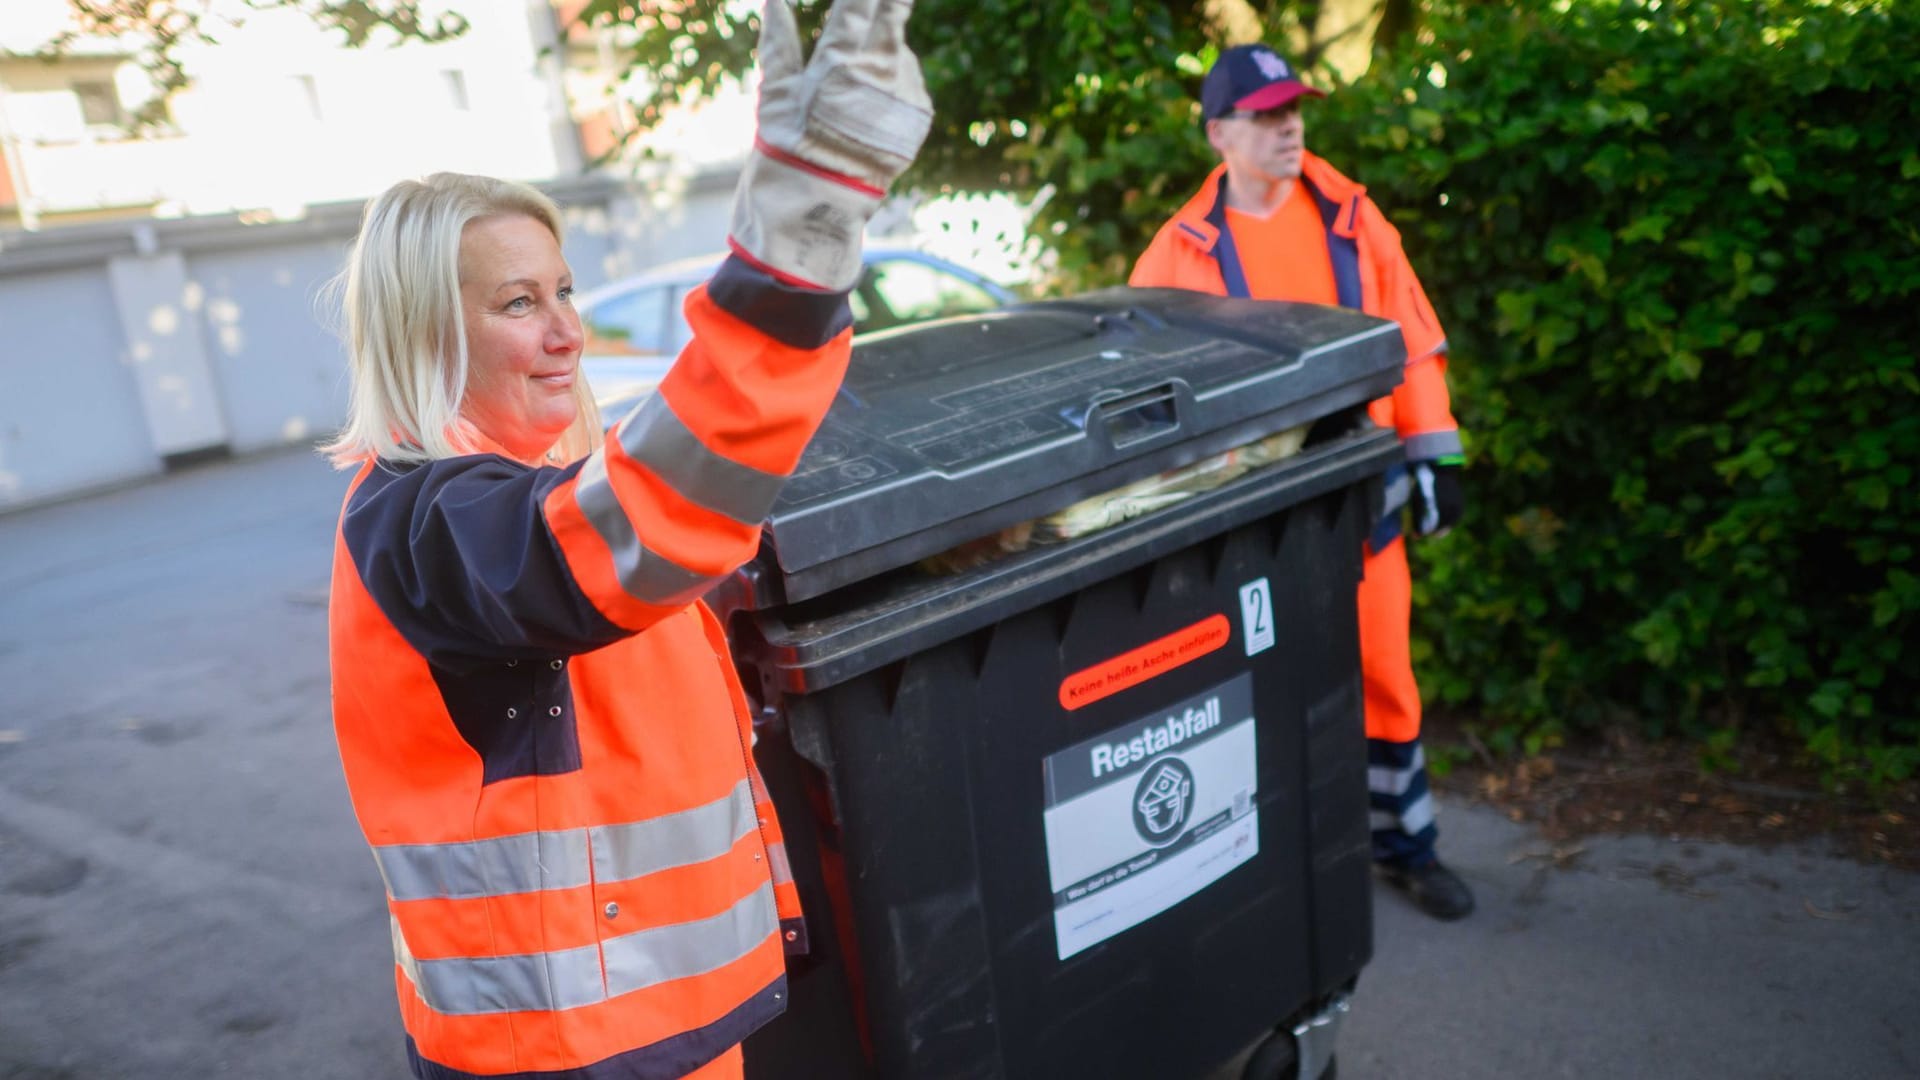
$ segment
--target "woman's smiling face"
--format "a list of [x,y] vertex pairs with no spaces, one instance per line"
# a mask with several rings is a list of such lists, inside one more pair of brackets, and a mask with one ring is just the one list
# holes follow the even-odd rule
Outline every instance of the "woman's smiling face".
[[572,304],[572,277],[553,233],[541,221],[520,213],[475,219],[463,229],[460,252],[460,296],[468,350],[468,370],[462,416],[518,460],[536,464],[577,418],[574,389],[583,341],[581,321]]

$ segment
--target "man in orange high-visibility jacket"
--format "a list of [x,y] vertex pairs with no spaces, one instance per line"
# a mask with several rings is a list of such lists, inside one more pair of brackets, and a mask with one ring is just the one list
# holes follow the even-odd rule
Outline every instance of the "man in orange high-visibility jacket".
[[1399,322],[1408,351],[1404,382],[1392,395],[1369,405],[1373,421],[1400,433],[1409,463],[1388,473],[1386,514],[1370,536],[1358,598],[1375,859],[1387,880],[1402,889],[1427,913],[1443,920],[1463,917],[1473,909],[1472,892],[1435,854],[1434,812],[1419,738],[1421,706],[1408,646],[1412,588],[1401,529],[1401,513],[1411,502],[1417,535],[1438,535],[1455,524],[1462,508],[1458,474],[1465,457],[1446,386],[1446,342],[1437,318],[1402,250],[1398,233],[1360,187],[1304,148],[1301,101],[1324,95],[1300,82],[1287,62],[1263,45],[1245,45],[1224,50],[1203,81],[1202,110],[1208,140],[1223,160],[1195,195],[1158,233],[1129,278],[1132,285],[1183,288],[1223,295],[1319,303],[1354,308]]

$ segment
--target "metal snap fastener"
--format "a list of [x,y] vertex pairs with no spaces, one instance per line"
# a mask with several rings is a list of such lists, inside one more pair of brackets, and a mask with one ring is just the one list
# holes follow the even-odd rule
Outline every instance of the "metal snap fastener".
[[512,719],[517,717],[517,709],[515,708],[509,707],[506,713],[508,718]]
[[510,659],[506,662],[506,666],[511,667],[517,667],[517,660]]
[[549,715],[553,717],[557,717],[561,716],[563,710],[558,706],[554,706],[549,709]]
[[554,670],[561,670],[564,666],[564,660],[556,659],[550,662],[550,667]]
[[789,942],[797,941],[798,936],[797,931],[791,930],[785,931],[785,939]]
[[610,920],[616,918],[619,913],[619,907],[617,903],[613,902],[609,902],[605,906],[604,910],[606,918]]

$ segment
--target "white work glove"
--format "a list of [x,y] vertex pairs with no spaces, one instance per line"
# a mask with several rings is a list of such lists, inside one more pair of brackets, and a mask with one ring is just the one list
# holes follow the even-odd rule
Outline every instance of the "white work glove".
[[758,134],[735,194],[730,242],[735,251],[787,282],[833,292],[849,290],[859,279],[864,228],[894,179],[910,165],[931,127],[932,111],[918,61],[905,44],[905,30],[913,0],[836,0],[828,13],[822,34],[804,68],[799,32],[786,0],[769,0],[763,12],[758,51],[762,77],[757,115]]

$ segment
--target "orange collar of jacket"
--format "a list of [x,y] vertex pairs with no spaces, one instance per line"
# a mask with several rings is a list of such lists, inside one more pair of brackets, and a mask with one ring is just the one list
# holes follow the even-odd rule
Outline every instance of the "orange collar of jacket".
[[[1303,152],[1302,178],[1323,196],[1341,207],[1332,229],[1336,235],[1352,238],[1357,236],[1359,206],[1366,188],[1347,177],[1324,160],[1309,152]],[[1177,235],[1204,253],[1211,253],[1219,238],[1217,228],[1207,220],[1217,204],[1226,167],[1224,163],[1215,167],[1197,192],[1171,219]]]

